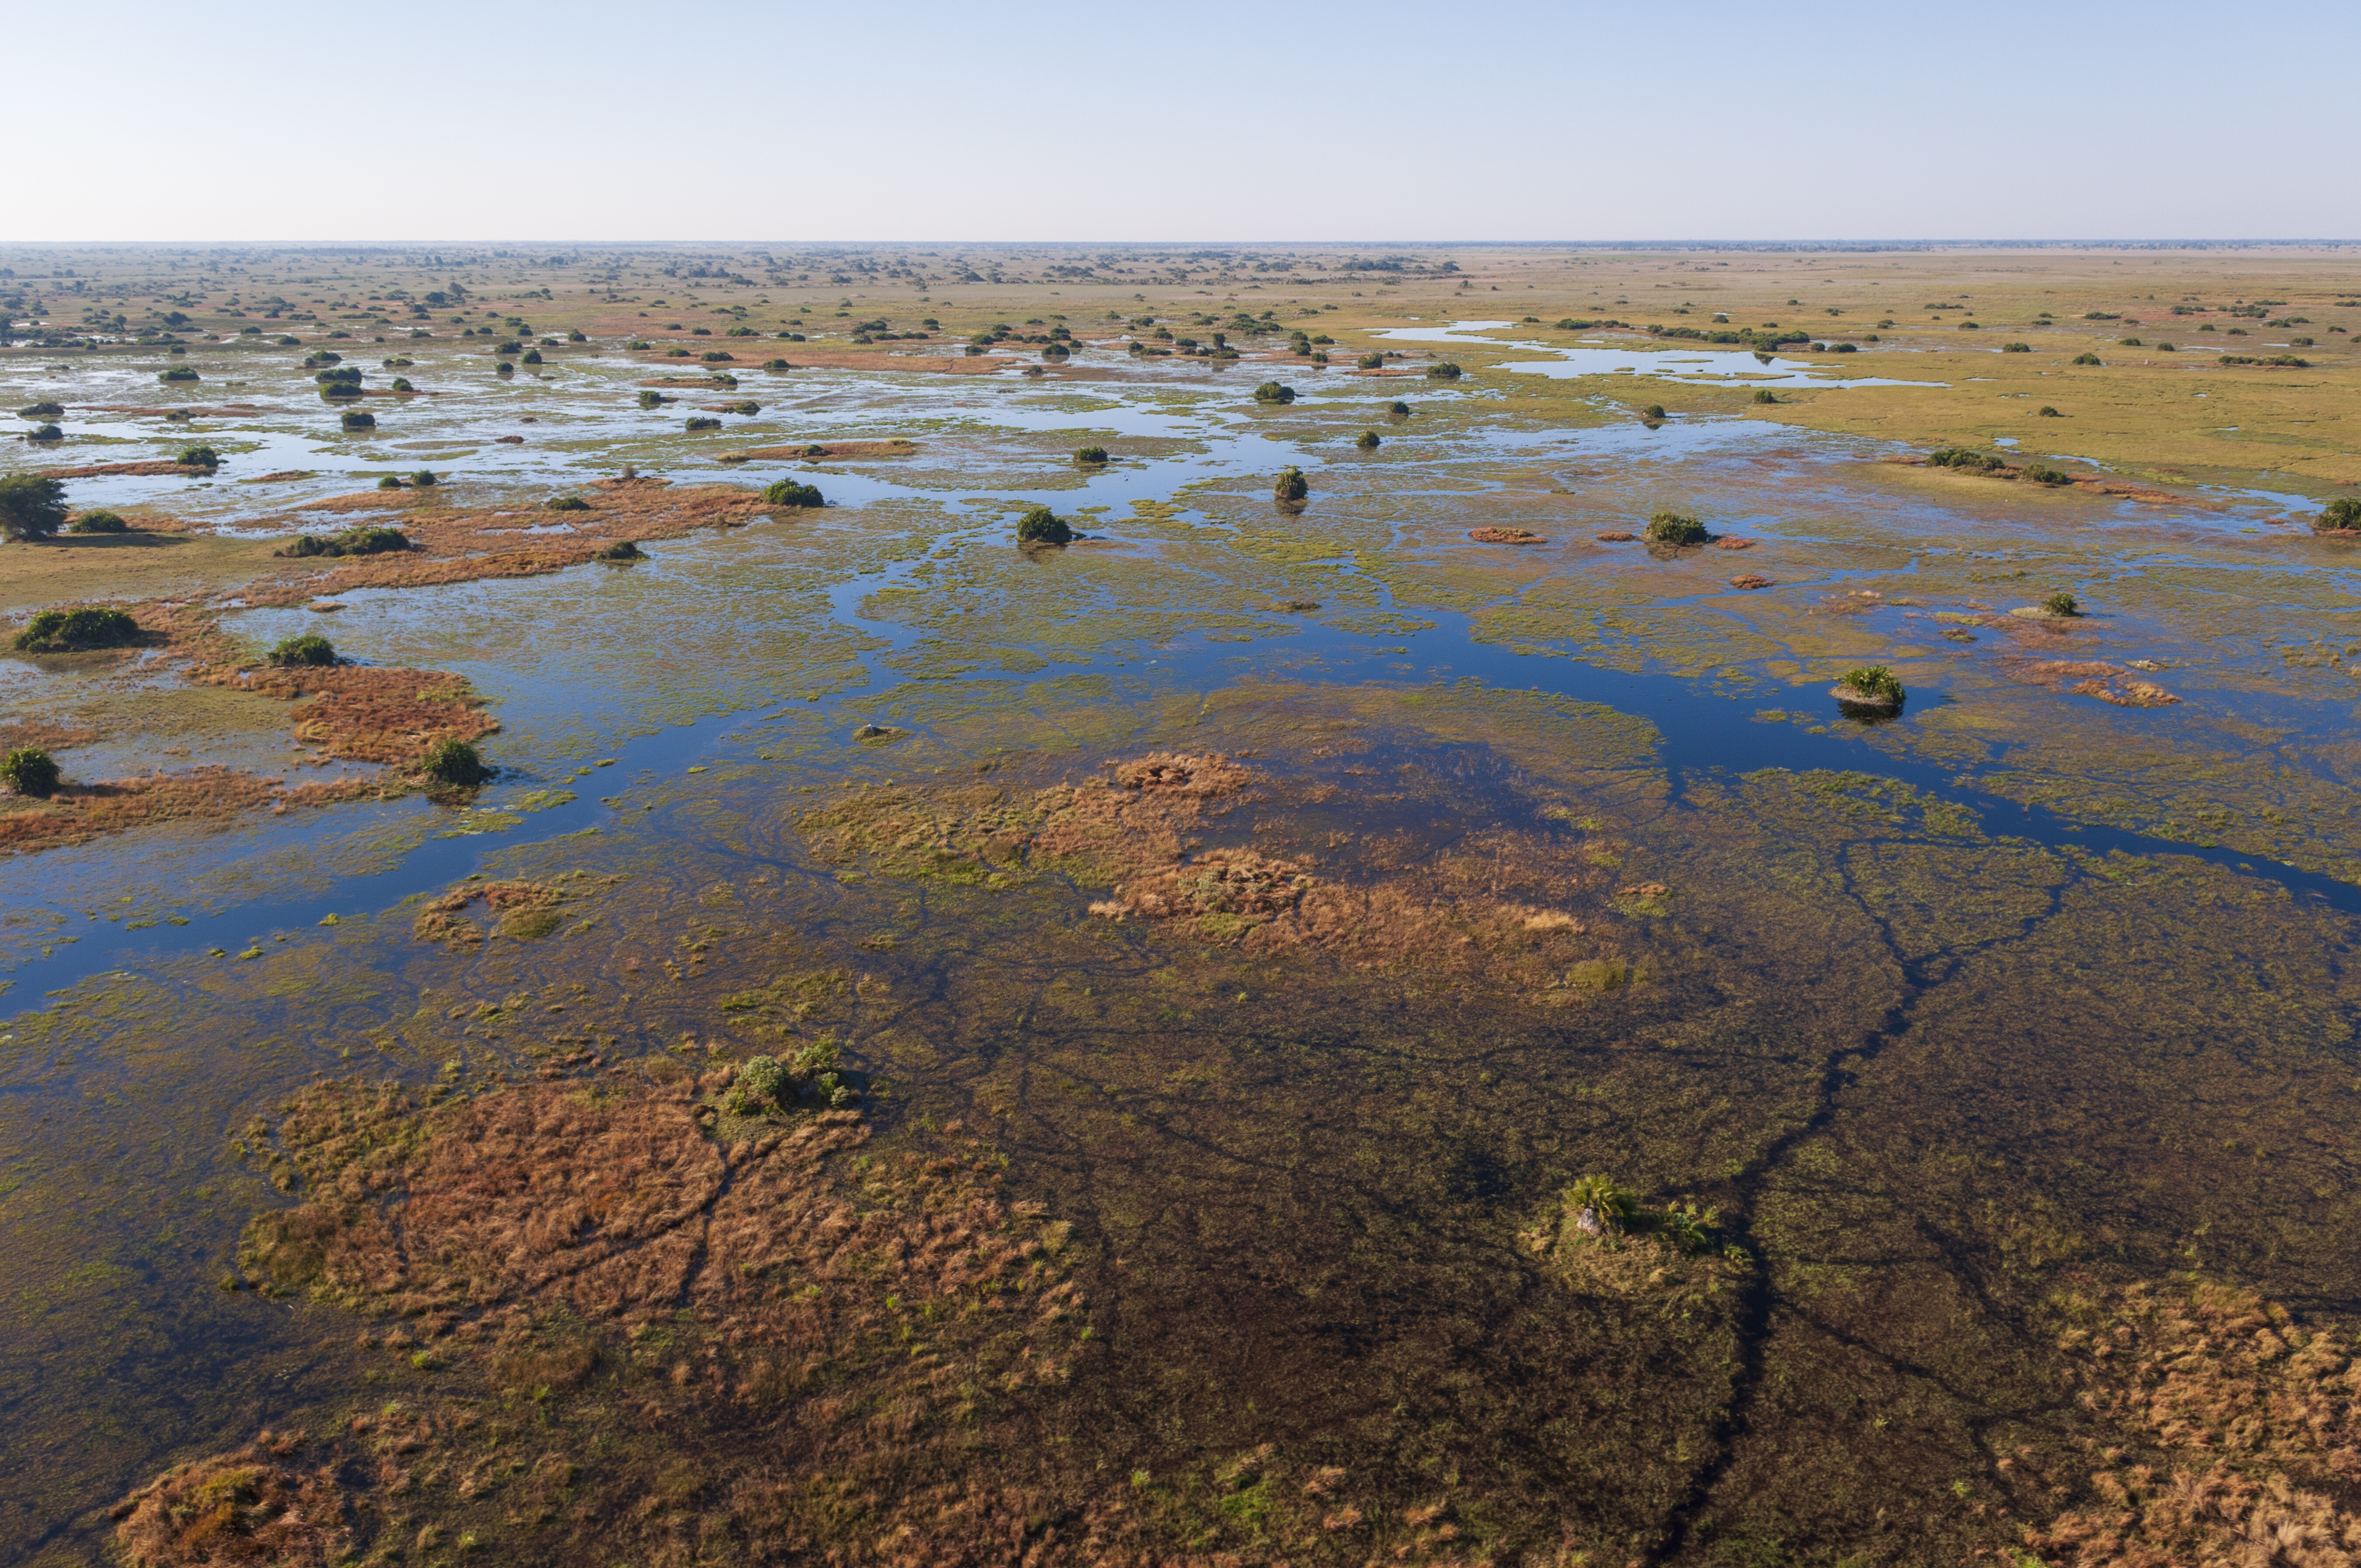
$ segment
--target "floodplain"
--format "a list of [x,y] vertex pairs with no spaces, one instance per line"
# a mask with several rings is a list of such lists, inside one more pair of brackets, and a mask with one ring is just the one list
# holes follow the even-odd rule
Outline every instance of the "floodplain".
[[1714,1564],[2344,1563],[2361,1551],[2361,1263],[2353,1252],[2361,675],[2361,263],[2303,250],[778,247],[0,250],[8,482],[55,480],[63,526],[1,547],[0,752],[49,757],[60,781],[0,795],[1,1563]]

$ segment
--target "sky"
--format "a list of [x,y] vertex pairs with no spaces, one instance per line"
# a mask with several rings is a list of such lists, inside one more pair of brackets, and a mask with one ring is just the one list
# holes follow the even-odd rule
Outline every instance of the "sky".
[[361,5],[115,0],[99,9],[44,5],[12,16],[5,119],[14,132],[0,241],[1297,241],[2361,238],[2355,74],[2361,67],[2361,4],[2293,0],[2221,4],[1722,4],[1596,5],[1537,0],[1147,5],[909,0],[895,5],[526,3]]

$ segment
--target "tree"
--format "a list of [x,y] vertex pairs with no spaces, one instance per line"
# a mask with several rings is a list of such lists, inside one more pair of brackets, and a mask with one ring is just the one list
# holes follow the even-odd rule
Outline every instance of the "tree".
[[2361,532],[2361,499],[2346,497],[2334,499],[2317,516],[2312,526],[2315,532]]
[[1299,466],[1290,466],[1280,473],[1275,480],[1273,493],[1275,500],[1281,502],[1292,502],[1303,500],[1309,494],[1309,482]]
[[1708,543],[1710,537],[1708,531],[1696,519],[1664,510],[1654,514],[1645,530],[1645,538],[1651,543],[1678,545],[1697,545]]
[[774,507],[816,508],[826,505],[821,490],[816,486],[789,479],[781,479],[767,487],[762,494],[764,504]]
[[329,640],[318,633],[306,633],[282,640],[268,654],[268,663],[273,665],[286,667],[311,667],[332,666],[342,663]]
[[0,479],[0,539],[15,542],[43,540],[53,535],[65,524],[68,513],[63,485],[55,478],[28,475],[16,475]]
[[469,787],[482,783],[489,773],[475,748],[465,741],[445,738],[430,748],[422,760],[422,773],[441,784],[461,787]]
[[1070,543],[1073,535],[1070,525],[1048,506],[1036,506],[1027,510],[1019,521],[1016,534],[1020,544],[1044,544],[1062,546]]
[[1381,444],[1381,439],[1374,430],[1365,430],[1356,441],[1356,445],[1363,450],[1375,450]]
[[47,798],[53,795],[60,782],[60,769],[49,753],[38,747],[24,747],[12,750],[0,758],[0,783],[5,783],[18,795],[32,798]]
[[1285,405],[1295,401],[1296,394],[1292,388],[1274,380],[1259,384],[1254,390],[1254,398],[1257,402]]

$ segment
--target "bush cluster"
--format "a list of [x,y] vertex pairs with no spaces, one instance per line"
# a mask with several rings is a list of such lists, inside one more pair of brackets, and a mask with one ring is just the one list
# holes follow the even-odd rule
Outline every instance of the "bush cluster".
[[299,535],[295,543],[276,552],[279,556],[295,558],[360,556],[411,550],[412,543],[401,530],[379,525],[360,525],[329,536]]
[[269,664],[281,667],[321,667],[336,665],[342,662],[327,637],[315,633],[305,633],[282,640],[271,649],[266,659]]
[[1428,378],[1446,381],[1455,381],[1462,378],[1464,372],[1456,364],[1447,361],[1440,361],[1427,367],[1425,374]]
[[120,534],[128,531],[126,521],[112,510],[96,510],[79,514],[67,525],[66,532],[82,535],[103,534]]
[[719,429],[722,423],[719,419],[707,416],[692,416],[686,421],[685,428],[689,433]]
[[39,611],[14,639],[14,647],[20,652],[52,653],[121,646],[137,641],[142,633],[137,622],[126,611],[107,607],[79,607],[69,609],[51,609]]
[[1839,684],[1850,687],[1877,706],[1898,706],[1905,699],[1906,694],[1901,682],[1883,666],[1872,665],[1854,669],[1844,675]]
[[594,559],[612,563],[638,561],[644,558],[644,554],[633,541],[620,539],[606,546],[595,553]]
[[1711,535],[1705,526],[1697,519],[1669,510],[1660,510],[1653,515],[1644,530],[1644,538],[1651,543],[1683,546],[1702,544],[1709,542]]
[[2347,497],[2333,500],[2314,520],[2312,526],[2315,532],[2361,532],[2361,499]]
[[1019,520],[1016,530],[1018,543],[1058,545],[1061,546],[1070,543],[1073,535],[1070,525],[1048,506],[1037,506],[1028,510]]
[[200,444],[183,449],[176,460],[180,465],[208,469],[218,468],[222,460],[216,451],[208,445]]
[[60,781],[60,773],[57,764],[46,751],[37,747],[21,747],[11,750],[0,758],[0,781],[20,796],[46,799],[54,794]]
[[1257,385],[1254,390],[1253,397],[1258,402],[1285,405],[1295,401],[1296,394],[1293,389],[1275,380],[1269,380]]
[[1381,444],[1381,439],[1374,430],[1365,430],[1356,440],[1356,445],[1363,450],[1375,450]]
[[2073,483],[2073,477],[2067,472],[2043,465],[2030,464],[2022,470],[2022,478],[2046,486],[2064,486]]
[[790,1061],[784,1063],[767,1055],[753,1057],[741,1066],[725,1100],[731,1113],[745,1116],[791,1110],[807,1103],[818,1108],[847,1109],[858,1102],[860,1095],[842,1075],[839,1047],[831,1037],[826,1036],[801,1048]]
[[1280,502],[1301,501],[1308,496],[1310,487],[1307,479],[1300,467],[1290,466],[1277,475],[1273,488],[1274,499]]
[[481,784],[490,773],[476,749],[465,741],[447,738],[432,746],[422,759],[421,771],[424,775],[445,784],[459,787],[469,787]]
[[764,504],[774,507],[801,508],[817,508],[826,506],[824,496],[818,487],[788,478],[783,478],[766,487],[763,493]]
[[1077,449],[1074,455],[1077,463],[1086,466],[1104,466],[1109,461],[1108,455],[1104,446],[1087,445]]
[[367,430],[375,428],[377,422],[373,413],[364,410],[348,410],[340,414],[340,426],[346,430]]
[[585,512],[592,510],[587,501],[577,496],[568,495],[553,498],[544,503],[544,510],[559,512]]
[[1984,472],[2001,469],[2006,466],[2004,459],[1997,454],[1985,453],[1961,447],[1943,447],[1930,452],[1927,459],[1927,465],[1966,472]]

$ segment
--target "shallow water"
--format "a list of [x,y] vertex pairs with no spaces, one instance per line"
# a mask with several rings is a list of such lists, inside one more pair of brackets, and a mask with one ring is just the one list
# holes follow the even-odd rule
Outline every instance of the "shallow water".
[[[644,366],[575,349],[514,386],[447,349],[404,373],[454,395],[389,407],[372,441],[348,443],[284,357],[192,350],[208,402],[232,375],[262,412],[190,427],[76,418],[62,464],[161,455],[204,439],[232,456],[219,479],[75,480],[78,502],[160,502],[242,532],[291,532],[295,505],[429,464],[462,496],[534,500],[630,463],[682,478],[769,478],[711,459],[739,445],[907,436],[913,455],[818,465],[827,510],[654,544],[639,566],[346,596],[330,630],[348,657],[462,674],[497,706],[499,779],[470,802],[372,801],[188,838],[162,832],[0,862],[5,1234],[10,1481],[0,1561],[88,1560],[110,1502],[172,1459],[236,1446],[265,1423],[333,1419],[351,1396],[431,1398],[433,1375],[348,1356],[347,1318],[216,1289],[247,1215],[284,1201],[230,1145],[320,1073],[494,1083],[581,1037],[616,1061],[760,1042],[721,1000],[825,967],[872,980],[825,1016],[884,1096],[869,1114],[892,1139],[961,1116],[991,1129],[1016,1182],[1088,1237],[1112,1359],[1082,1393],[1118,1474],[1334,1434],[1400,1403],[1416,1421],[1356,1429],[1406,1487],[1446,1461],[1509,1508],[1513,1452],[1571,1497],[1594,1544],[1756,1528],[1809,1538],[1813,1476],[1921,1497],[1976,1458],[1992,1409],[2036,1410],[1993,1367],[2036,1365],[2039,1302],[2069,1269],[2153,1277],[2187,1260],[2348,1311],[2350,1262],[2283,1238],[2335,1221],[2356,1003],[2345,969],[2361,894],[2350,564],[2305,540],[2252,533],[2281,498],[2224,494],[2217,510],[2039,493],[1883,464],[1875,444],[1711,419],[1647,429],[1593,403],[1539,426],[1480,390],[1417,387],[1399,424],[1369,382],[1290,365],[1297,405],[1257,409],[1246,394],[1275,361],[1083,382],[737,370],[765,412],[700,438],[630,404]],[[1470,970],[1441,948],[1380,964],[1347,947],[1266,951],[1088,913],[1105,887],[1053,866],[992,882],[898,870],[890,847],[830,850],[810,821],[895,790],[955,820],[979,787],[1012,799],[1152,749],[1240,754],[1266,781],[1202,842],[1301,859],[1333,882],[1575,911],[1614,986],[1593,994],[1520,948]],[[1637,1349],[1608,1305],[1560,1306],[1507,1258],[1513,1234],[1560,1184],[1595,1169],[1714,1202],[1755,1257],[1734,1354]],[[419,901],[478,873],[579,888],[556,935],[451,951],[412,935]],[[1583,1379],[1635,1354],[1666,1369],[1653,1399],[1678,1431],[1609,1432]],[[15,367],[6,395],[176,406],[144,371]],[[2026,674],[2037,663],[2136,661],[2179,704],[2123,708]],[[1817,1408],[1829,1387],[1870,1389],[1919,1446],[1911,1458],[1853,1438],[1804,1459],[1797,1436],[1862,1427]],[[1753,548],[1664,553],[1593,541],[1670,505]],[[1847,718],[1826,689],[1861,663],[1895,668],[1912,696],[1893,723]],[[71,711],[89,678],[18,660],[5,676],[28,710]],[[1091,536],[1065,552],[1016,553],[1011,517],[1047,502]],[[1664,375],[1733,374],[1718,355],[1579,350]],[[320,624],[303,610],[240,609],[225,624],[258,644]],[[1521,1379],[1511,1392],[1454,1358],[1476,1322]],[[2048,629],[2001,613],[2064,586],[2092,612]],[[1301,516],[1273,510],[1268,477],[1295,464],[1313,481]],[[2000,1350],[1980,1372],[1935,1365],[1944,1336]],[[2035,1212],[2054,1216],[2059,1263],[2023,1262]],[[1471,545],[1483,523],[1533,529],[1539,546]],[[1624,1453],[1627,1487],[1600,1486],[1581,1453]],[[120,746],[65,755],[93,776],[128,761]],[[2033,1413],[2027,1442],[2066,1442],[2063,1415]],[[1071,464],[1086,440],[1115,451],[1104,472]]]

